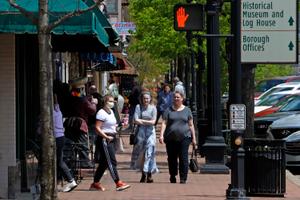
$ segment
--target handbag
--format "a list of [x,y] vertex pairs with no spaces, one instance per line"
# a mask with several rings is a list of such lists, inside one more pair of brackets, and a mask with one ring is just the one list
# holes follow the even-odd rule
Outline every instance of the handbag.
[[191,156],[189,164],[189,169],[193,172],[198,172],[199,169],[197,159],[197,151],[193,145],[193,150]]
[[[134,125],[132,129],[132,131],[129,138],[129,143],[130,145],[134,145],[137,144],[138,140],[137,133],[138,135],[139,129],[139,125],[135,124]],[[140,109],[140,118],[142,118],[142,112]]]
[[130,145],[133,145],[137,144],[137,139],[138,141],[137,137],[138,129],[138,125],[134,125],[132,133],[130,134],[129,141]]

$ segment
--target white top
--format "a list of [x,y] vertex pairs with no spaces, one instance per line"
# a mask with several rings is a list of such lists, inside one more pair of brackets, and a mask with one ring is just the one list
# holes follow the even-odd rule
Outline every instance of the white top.
[[99,120],[103,122],[101,129],[102,129],[104,133],[110,133],[115,134],[116,132],[117,123],[116,119],[112,110],[110,110],[110,114],[105,111],[104,109],[100,109],[97,113],[96,116],[96,120]]

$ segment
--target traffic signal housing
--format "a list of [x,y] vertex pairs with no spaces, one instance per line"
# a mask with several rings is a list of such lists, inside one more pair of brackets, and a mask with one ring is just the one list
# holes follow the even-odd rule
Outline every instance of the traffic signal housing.
[[174,7],[174,29],[177,31],[203,31],[205,27],[204,26],[204,6],[201,4],[176,4]]

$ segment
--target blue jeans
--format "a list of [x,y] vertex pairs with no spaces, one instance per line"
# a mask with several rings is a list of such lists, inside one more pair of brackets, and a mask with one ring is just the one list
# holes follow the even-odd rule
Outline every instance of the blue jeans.
[[56,138],[56,148],[57,164],[57,168],[58,174],[59,174],[63,173],[61,174],[68,180],[66,181],[70,182],[74,179],[73,178],[71,174],[70,170],[63,159],[63,150],[65,142],[65,138],[64,136],[62,137]]

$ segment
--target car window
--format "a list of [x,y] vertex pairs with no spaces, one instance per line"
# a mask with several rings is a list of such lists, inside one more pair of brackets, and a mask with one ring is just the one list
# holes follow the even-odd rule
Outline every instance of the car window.
[[290,101],[286,104],[282,106],[279,110],[279,112],[295,111],[300,111],[300,96],[297,96],[297,98],[295,98]]
[[269,95],[276,92],[284,91],[288,91],[293,89],[293,87],[282,87],[278,88],[272,88],[270,89],[259,97],[260,100],[262,100]]
[[270,95],[265,98],[257,103],[256,106],[271,106],[275,104],[280,101],[280,100],[286,96],[288,95],[286,94],[273,94],[275,95]]
[[288,96],[284,98],[283,98],[278,102],[275,104],[274,103],[274,107],[280,107],[286,104],[287,104],[294,99],[298,97],[298,95],[290,95],[292,96]]
[[260,81],[257,85],[255,91],[258,92],[264,92],[276,85],[281,84],[279,83],[284,83],[284,80],[262,80],[264,81]]

